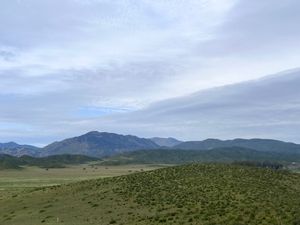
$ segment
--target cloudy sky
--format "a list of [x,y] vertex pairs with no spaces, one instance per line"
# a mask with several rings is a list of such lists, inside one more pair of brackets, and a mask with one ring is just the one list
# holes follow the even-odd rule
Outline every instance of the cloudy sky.
[[53,141],[95,130],[137,135],[146,137],[157,136],[173,136],[184,140],[203,139],[207,138],[264,137],[300,142],[299,132],[300,110],[300,93],[297,89],[300,85],[300,35],[300,2],[296,0],[156,0],[42,0],[2,0],[0,4],[0,142],[14,141],[42,146]]

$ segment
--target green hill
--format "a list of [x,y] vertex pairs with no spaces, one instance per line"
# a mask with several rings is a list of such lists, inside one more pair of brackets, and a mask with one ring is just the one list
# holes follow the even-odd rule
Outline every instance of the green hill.
[[7,225],[57,224],[72,225],[102,224],[137,225],[168,224],[181,225],[187,224],[216,225],[255,225],[259,224],[268,225],[280,224],[289,225],[300,225],[300,175],[284,171],[280,171],[235,165],[193,164],[156,170],[149,172],[136,173],[131,175],[87,181],[54,187],[42,188],[5,198],[0,203],[0,225]]
[[300,162],[300,154],[287,154],[272,152],[262,152],[250,149],[243,148],[237,147],[230,147],[226,148],[220,148],[209,150],[202,151],[194,150],[171,150],[167,149],[149,150],[143,150],[131,152],[127,152],[119,155],[108,158],[101,163],[108,165],[131,164],[181,164],[195,162],[223,162],[246,161],[272,161],[284,163],[296,162]]
[[56,168],[65,167],[65,165],[74,164],[80,164],[92,161],[95,161],[99,160],[98,158],[80,155],[55,155],[46,157],[38,158],[27,156],[16,157],[8,155],[0,155],[0,169],[21,169],[21,166],[36,166],[44,168]]
[[201,141],[193,141],[183,142],[173,147],[176,149],[195,150],[208,150],[216,148],[237,147],[253,149],[264,152],[290,153],[300,154],[300,145],[298,144],[269,139],[242,139],[238,138],[240,139],[226,140],[212,139],[208,139]]
[[2,154],[0,154],[0,170],[7,169],[21,169],[20,165],[21,165],[19,158],[13,156]]

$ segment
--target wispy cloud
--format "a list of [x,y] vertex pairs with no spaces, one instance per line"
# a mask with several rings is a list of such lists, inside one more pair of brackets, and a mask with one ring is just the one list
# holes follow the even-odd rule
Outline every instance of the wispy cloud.
[[132,113],[109,117],[104,119],[99,119],[97,123],[102,127],[112,128],[125,131],[130,130],[142,135],[150,137],[154,135],[168,136],[172,135],[190,140],[194,139],[196,140],[214,137],[226,139],[239,137],[252,138],[250,137],[272,138],[300,142],[297,131],[300,127],[300,108],[300,94],[299,90],[300,80],[300,69],[292,71],[286,72],[270,76],[262,79],[214,88],[183,97],[162,101],[154,104],[142,110]]
[[[80,127],[87,130],[97,128],[90,124],[96,114],[100,117],[110,113],[123,112],[125,108],[131,111],[140,110],[157,101],[187,95],[200,90],[261,77],[267,74],[299,66],[300,44],[300,33],[298,27],[300,19],[298,13],[300,6],[297,0],[280,1],[212,0],[141,1],[127,0],[110,1],[106,0],[46,0],[42,1],[34,0],[21,1],[12,0],[0,2],[0,19],[1,23],[0,36],[0,123],[25,124],[31,128],[29,134],[36,137],[40,143],[81,132]],[[27,135],[22,135],[22,128],[12,129],[16,140],[29,140]],[[0,131],[3,141],[11,139],[11,134],[7,138],[8,128],[0,127]],[[107,128],[117,132],[119,127],[112,125]],[[167,131],[172,126],[166,124],[160,129]],[[185,127],[174,121],[179,130]],[[217,109],[226,114],[226,107]],[[136,132],[128,128],[127,132]]]

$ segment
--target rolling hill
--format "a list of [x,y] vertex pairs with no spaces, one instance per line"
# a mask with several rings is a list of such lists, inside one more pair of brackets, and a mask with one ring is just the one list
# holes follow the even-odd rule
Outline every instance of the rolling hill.
[[131,135],[121,135],[112,133],[92,131],[88,133],[81,136],[76,137],[67,139],[59,142],[55,142],[47,146],[42,149],[41,154],[43,156],[62,154],[78,154],[99,157],[107,156],[122,152],[135,150],[142,149],[154,149],[160,147],[149,139],[136,137]]
[[0,154],[0,170],[7,169],[21,169],[20,165],[21,165],[20,161],[18,157],[16,157],[9,155],[4,154]]
[[256,161],[260,162],[264,161],[279,162],[285,164],[289,164],[293,162],[300,162],[300,154],[290,153],[285,154],[273,152],[263,152],[251,149],[244,148],[238,147],[228,147],[226,148],[218,148],[204,151],[194,150],[165,149],[149,150],[143,150],[123,153],[115,156],[110,157],[104,160],[101,164],[109,165],[132,164],[182,164],[200,162],[221,162],[226,163],[238,161]]
[[275,140],[267,139],[241,139],[227,140],[211,139],[207,139],[203,141],[191,141],[180,143],[172,148],[178,149],[195,150],[208,150],[216,148],[233,147],[239,147],[253,149],[259,151],[266,152],[289,153],[300,153],[300,145],[292,143]]
[[65,165],[76,164],[80,164],[92,161],[96,161],[100,160],[98,158],[81,155],[54,155],[46,157],[38,158],[27,156],[16,157],[8,155],[2,155],[4,154],[0,155],[0,170],[3,169],[21,169],[23,165],[24,166],[37,166],[43,168],[59,168],[67,166]]
[[248,225],[255,225],[259,224],[272,225],[276,224],[295,225],[300,224],[300,175],[287,172],[245,166],[214,164],[193,164],[183,166],[160,169],[149,172],[142,172],[124,176],[79,182],[71,184],[38,189],[16,194],[1,200],[0,205],[1,216],[0,221],[1,225],[64,224],[82,225],[93,224],[154,225],[159,224],[176,225],[195,224],[210,225],[227,225],[231,224]]

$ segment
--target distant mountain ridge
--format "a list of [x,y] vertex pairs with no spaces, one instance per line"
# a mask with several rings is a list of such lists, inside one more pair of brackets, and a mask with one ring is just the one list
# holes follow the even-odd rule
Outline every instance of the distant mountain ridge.
[[154,149],[159,147],[158,145],[149,139],[144,138],[140,138],[136,136],[130,135],[123,135],[111,133],[103,132],[93,131],[77,137],[66,139],[62,141],[53,143],[47,146],[42,149],[41,154],[43,156],[55,155],[60,154],[76,154],[87,155],[96,157],[100,157],[107,156],[123,152],[144,149]]
[[211,139],[207,139],[202,141],[193,141],[183,142],[173,147],[177,149],[192,150],[208,150],[216,148],[233,147],[239,147],[257,150],[258,151],[268,152],[285,153],[300,153],[300,145],[298,144],[269,139],[239,139],[227,140]]
[[174,146],[179,144],[183,142],[181,141],[180,141],[174,138],[170,137],[166,138],[154,137],[149,140],[151,140],[157,144],[158,145],[164,147],[174,147]]
[[267,152],[300,154],[300,145],[298,144],[269,139],[236,139],[230,140],[208,139],[201,141],[192,141],[182,142],[174,138],[163,138],[157,137],[148,139],[130,135],[124,135],[105,132],[92,131],[85,134],[60,141],[58,141],[41,148],[29,145],[20,145],[14,142],[0,143],[0,154],[6,154],[21,157],[19,156],[26,155],[37,157],[43,157],[53,155],[69,154],[84,155],[95,157],[103,157],[115,155],[121,153],[139,150],[168,149],[197,150],[209,150],[219,148],[224,148],[237,147],[256,150],[257,151]]
[[0,154],[6,154],[16,156],[29,155],[34,156],[38,156],[40,149],[40,148],[30,145],[21,145],[14,142],[9,142],[7,143],[0,143]]

